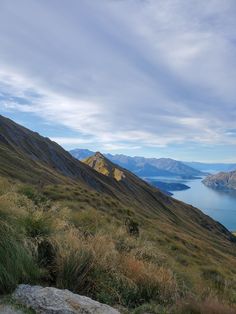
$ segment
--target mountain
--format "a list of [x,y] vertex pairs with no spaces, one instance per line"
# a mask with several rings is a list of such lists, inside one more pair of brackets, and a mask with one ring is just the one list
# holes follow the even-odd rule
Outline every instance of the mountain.
[[234,163],[211,163],[193,162],[183,162],[184,164],[200,171],[209,172],[215,172],[226,171],[224,172],[236,170],[236,164]]
[[73,149],[75,150],[71,150],[70,153],[72,156],[79,160],[82,160],[93,155],[94,155],[95,152],[92,151],[87,149]]
[[220,172],[220,173],[208,176],[202,181],[206,186],[216,189],[221,190],[236,190],[236,171],[233,171],[229,172]]
[[148,161],[150,164],[160,169],[162,169],[181,176],[182,177],[188,178],[189,177],[196,177],[204,175],[202,172],[191,167],[187,166],[183,163],[179,161],[168,158],[161,158],[159,159],[152,158],[148,159]]
[[83,162],[98,172],[101,173],[106,176],[113,178],[118,181],[125,180],[126,180],[126,176],[124,170],[119,167],[116,165],[115,165],[103,156],[100,152],[96,152],[94,155],[87,158],[83,160]]
[[[108,159],[122,167],[132,172],[141,177],[161,176],[168,177],[173,177],[180,176],[183,178],[193,178],[201,176],[206,174],[183,163],[169,158],[158,158],[132,157],[120,154],[115,155],[109,154],[104,154]],[[95,153],[88,150],[78,149],[69,152],[75,157],[80,160],[84,159],[83,155],[84,156],[91,156]]]
[[186,165],[179,161],[174,160],[169,158],[158,158],[160,159],[155,158],[135,157],[131,157],[123,155],[114,155],[108,154],[105,156],[112,161],[129,170],[139,175],[141,173],[143,177],[148,176],[180,176],[184,178],[192,178],[204,175],[201,171],[192,168]]
[[[162,177],[174,177],[178,175],[169,171],[158,168],[147,163],[147,164],[140,165],[137,169],[135,168],[131,171],[133,172],[140,177],[153,177],[157,176]],[[130,169],[129,169],[130,171],[132,170]]]

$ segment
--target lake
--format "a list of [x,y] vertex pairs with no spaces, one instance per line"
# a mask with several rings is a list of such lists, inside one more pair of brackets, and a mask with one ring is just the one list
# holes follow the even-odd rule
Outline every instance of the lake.
[[182,180],[177,178],[171,179],[156,177],[154,178],[166,182],[176,182],[183,183],[189,186],[191,188],[186,190],[173,192],[173,197],[184,202],[192,205],[202,210],[206,214],[210,216],[217,221],[221,223],[231,231],[236,231],[236,191],[229,192],[217,191],[207,187],[200,181],[203,179],[187,180]]

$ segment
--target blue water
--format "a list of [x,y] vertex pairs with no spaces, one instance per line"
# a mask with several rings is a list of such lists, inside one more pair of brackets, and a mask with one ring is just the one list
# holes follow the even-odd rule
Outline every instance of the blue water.
[[[210,216],[217,221],[218,221],[232,231],[236,231],[236,191],[226,192],[221,191],[217,191],[207,187],[202,183],[200,179],[190,180],[182,180],[177,178],[173,179],[162,178],[162,181],[169,182],[179,182],[187,185],[191,188],[187,190],[173,192],[173,197],[184,202],[192,205],[202,210],[206,214]],[[157,177],[154,178],[157,179]]]

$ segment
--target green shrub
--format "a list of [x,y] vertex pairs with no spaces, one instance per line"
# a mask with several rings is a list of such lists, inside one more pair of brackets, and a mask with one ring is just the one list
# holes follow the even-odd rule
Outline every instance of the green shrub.
[[125,224],[128,234],[132,236],[138,237],[139,235],[139,226],[138,222],[137,222],[130,218],[128,218],[125,220]]
[[43,205],[41,204],[46,204],[48,201],[47,197],[37,191],[33,186],[26,185],[19,187],[19,192],[27,197],[34,202],[36,206]]
[[21,283],[31,283],[36,282],[40,275],[39,269],[34,261],[32,256],[29,251],[25,248],[23,244],[10,227],[4,222],[0,221],[0,293],[8,293],[15,289],[16,286]]
[[40,210],[36,210],[29,213],[24,217],[23,217],[21,221],[25,231],[26,236],[30,238],[34,238],[47,237],[52,234],[53,230],[53,220],[52,216],[47,213]]

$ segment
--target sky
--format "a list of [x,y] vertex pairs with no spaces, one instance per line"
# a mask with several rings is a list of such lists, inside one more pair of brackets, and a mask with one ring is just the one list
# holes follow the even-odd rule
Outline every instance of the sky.
[[218,162],[236,162],[236,30],[236,0],[52,0],[0,0],[0,114],[9,117],[19,123],[52,139],[67,149],[77,148],[86,148],[96,151],[153,157],[169,157],[180,160]]

